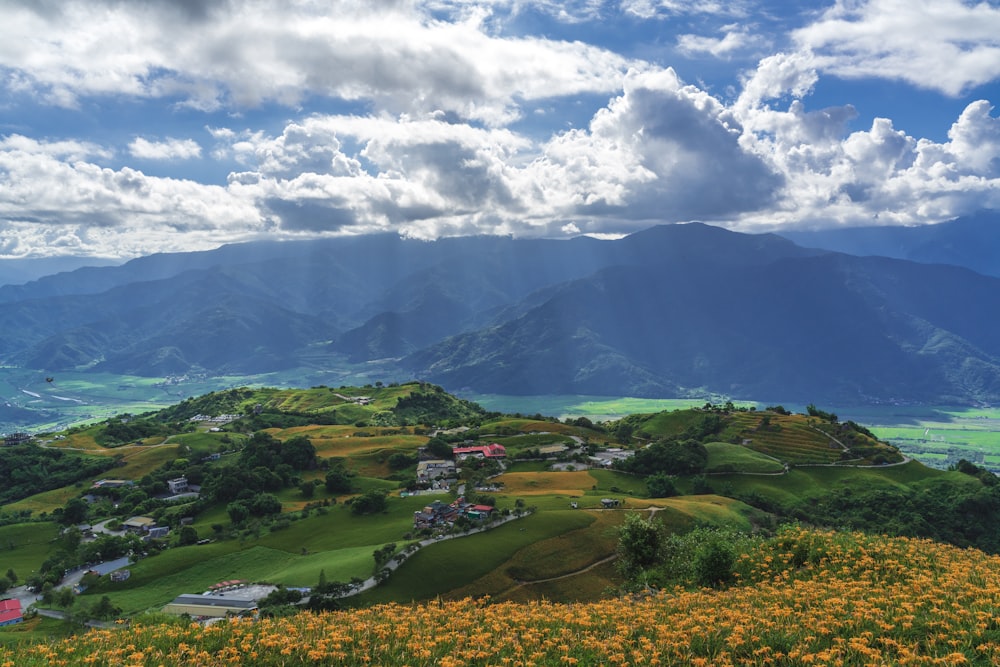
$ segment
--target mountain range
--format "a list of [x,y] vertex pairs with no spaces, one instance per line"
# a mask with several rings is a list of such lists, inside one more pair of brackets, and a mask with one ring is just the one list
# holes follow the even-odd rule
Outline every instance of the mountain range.
[[742,234],[698,223],[658,226],[611,242],[584,237],[558,241],[472,236],[425,242],[384,235],[296,242],[263,242],[225,246],[214,251],[153,255],[115,266],[83,268],[0,289],[0,363],[51,372],[72,369],[152,376],[200,372],[226,376],[314,366],[366,364],[396,378],[419,377],[454,391],[518,394],[590,394],[670,397],[712,394],[761,400],[822,401],[838,405],[880,402],[985,403],[1000,401],[1000,267],[983,247],[997,248],[997,216],[983,215],[927,228],[800,233],[791,240],[771,234]]

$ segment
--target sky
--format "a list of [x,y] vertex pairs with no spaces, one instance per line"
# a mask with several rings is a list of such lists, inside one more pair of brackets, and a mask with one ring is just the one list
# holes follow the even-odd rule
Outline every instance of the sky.
[[747,232],[853,226],[932,224],[1000,205],[1000,0],[852,0],[798,3],[766,0],[344,0],[218,0],[0,0],[0,257],[85,256],[123,259],[152,253],[207,249],[239,241],[389,232],[417,240],[475,234],[560,238],[582,235],[615,238],[655,224],[699,220]]

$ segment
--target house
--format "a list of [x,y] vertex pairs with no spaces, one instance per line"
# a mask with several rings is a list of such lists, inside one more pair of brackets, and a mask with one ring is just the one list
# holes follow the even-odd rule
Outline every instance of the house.
[[428,481],[443,478],[451,478],[456,476],[456,467],[454,461],[439,459],[433,459],[418,462],[416,472],[417,481]]
[[149,529],[145,539],[149,539],[164,538],[169,534],[169,527],[152,526]]
[[111,573],[110,576],[110,580],[113,582],[123,582],[129,579],[131,575],[131,571],[128,569],[122,569]]
[[122,527],[126,532],[141,535],[148,533],[151,528],[155,527],[155,520],[149,517],[135,516],[122,523]]
[[497,443],[491,443],[487,445],[453,447],[453,454],[457,460],[464,460],[471,457],[474,458],[501,459],[506,457],[506,450],[504,446]]
[[490,518],[495,510],[494,507],[487,505],[477,505],[479,504],[466,507],[463,512],[469,519],[482,521]]
[[458,500],[449,505],[438,500],[436,500],[420,511],[414,512],[414,529],[430,528],[451,523],[458,518],[460,504]]
[[23,621],[20,599],[5,599],[0,601],[0,627],[15,624]]
[[623,502],[619,499],[603,498],[601,501],[602,505],[605,509],[619,507]]
[[167,480],[167,484],[171,494],[174,495],[185,493],[189,490],[188,480],[185,476],[173,479]]
[[14,432],[16,433],[11,433],[4,436],[4,446],[13,446],[26,443],[30,441],[32,436],[28,433],[24,432]]
[[259,607],[255,601],[212,595],[182,594],[163,608],[163,612],[168,614],[179,615],[187,614],[194,618],[223,618],[229,616],[239,616],[254,615]]

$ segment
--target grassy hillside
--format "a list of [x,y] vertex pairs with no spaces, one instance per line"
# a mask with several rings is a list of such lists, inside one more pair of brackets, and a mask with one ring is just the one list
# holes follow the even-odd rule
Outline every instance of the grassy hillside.
[[[130,580],[114,584],[106,576],[92,583],[71,608],[91,607],[105,596],[128,617],[157,610],[181,593],[199,593],[221,580],[242,579],[299,587],[316,585],[321,571],[330,583],[369,578],[377,571],[375,552],[390,543],[401,549],[424,538],[443,535],[409,557],[375,588],[343,603],[362,608],[375,603],[474,598],[524,602],[542,599],[595,603],[618,590],[626,582],[617,567],[618,528],[631,512],[653,517],[677,535],[703,525],[769,533],[783,520],[936,537],[962,546],[979,545],[1000,552],[1000,489],[976,466],[953,472],[934,471],[915,462],[902,463],[898,453],[856,424],[774,410],[711,406],[627,417],[614,422],[491,414],[424,383],[402,385],[290,390],[245,388],[206,395],[155,414],[120,417],[53,435],[45,446],[119,463],[102,475],[135,483],[80,502],[98,475],[3,506],[0,516],[0,562],[16,564],[22,579],[48,562],[48,577],[76,566],[88,543],[53,542],[62,513],[74,504],[83,514],[69,524],[149,515],[172,532],[141,547],[149,554],[132,565]],[[414,496],[418,456],[446,457],[452,444],[504,442],[508,453],[505,469],[464,460],[457,485]],[[436,500],[452,503],[461,483],[470,502],[494,504],[498,516],[521,515],[482,533],[465,535],[466,525],[414,528],[414,514]],[[705,451],[703,466],[681,473],[628,472],[589,458],[597,454],[639,457],[667,441],[688,442]],[[201,498],[167,500],[167,480],[183,475],[201,486]],[[354,511],[372,496],[385,503],[370,513]],[[227,424],[190,416],[243,415]],[[51,521],[33,523],[44,511]]]
[[876,537],[859,534],[790,530],[761,542],[738,559],[739,583],[724,589],[693,589],[572,604],[549,602],[510,603],[465,599],[404,606],[393,604],[316,615],[309,613],[257,622],[232,621],[205,628],[192,624],[150,625],[139,622],[124,630],[94,630],[77,637],[14,650],[0,648],[0,659],[20,666],[125,662],[135,665],[226,664],[247,661],[260,666],[325,663],[399,665],[519,664],[558,665],[690,664],[695,665],[830,664],[992,665],[1000,659],[1000,643],[996,630],[996,591],[1000,589],[1000,562],[994,557],[920,540]]

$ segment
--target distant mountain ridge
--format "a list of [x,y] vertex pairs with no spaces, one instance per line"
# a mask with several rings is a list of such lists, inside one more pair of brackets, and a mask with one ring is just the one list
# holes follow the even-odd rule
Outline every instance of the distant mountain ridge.
[[341,364],[368,364],[394,378],[419,377],[450,389],[519,394],[577,393],[644,396],[722,395],[760,399],[828,401],[839,405],[881,401],[970,403],[1000,401],[1000,279],[958,267],[808,249],[779,236],[741,234],[698,223],[654,227],[613,242],[582,237],[564,241],[474,237],[422,242],[386,235],[306,242],[237,244],[209,252],[150,256],[120,266],[58,274],[25,285],[0,287],[0,362],[52,372],[73,368],[152,376],[197,372],[222,375]]
[[829,229],[814,231],[787,231],[779,234],[800,245],[862,256],[880,256],[926,263],[948,264],[965,267],[980,273],[1000,277],[1000,213],[993,211],[982,211],[976,214],[933,225],[923,225],[911,227],[881,226]]

